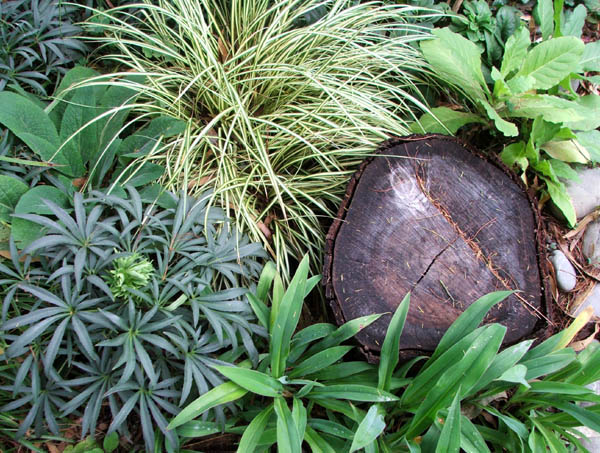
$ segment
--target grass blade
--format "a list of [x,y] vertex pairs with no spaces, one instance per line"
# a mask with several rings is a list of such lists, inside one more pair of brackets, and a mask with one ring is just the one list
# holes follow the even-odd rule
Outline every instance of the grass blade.
[[274,408],[273,404],[271,404],[258,414],[250,423],[245,430],[240,441],[237,451],[240,453],[251,452],[255,451],[258,444],[270,418]]
[[389,324],[380,355],[380,362],[378,372],[378,387],[386,392],[390,390],[392,376],[399,359],[399,343],[406,319],[410,303],[410,293],[408,293],[396,310]]
[[214,388],[202,395],[187,406],[168,424],[167,429],[173,429],[187,422],[192,420],[211,408],[234,401],[245,395],[249,391],[232,382],[226,382]]
[[276,397],[281,395],[283,391],[283,386],[280,382],[268,375],[258,371],[242,368],[226,366],[214,366],[215,369],[239,386],[253,393],[268,397]]
[[373,405],[369,410],[359,425],[355,433],[350,450],[350,453],[352,453],[371,444],[382,433],[386,426],[382,409],[377,405]]

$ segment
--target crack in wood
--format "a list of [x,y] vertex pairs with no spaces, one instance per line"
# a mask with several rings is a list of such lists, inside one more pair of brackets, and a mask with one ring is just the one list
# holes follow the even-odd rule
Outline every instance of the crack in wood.
[[417,281],[412,287],[410,291],[411,292],[415,291],[414,290],[419,284],[423,279],[434,264],[439,257],[449,248],[453,245],[456,240],[455,238],[455,240],[447,244],[432,260],[428,266],[422,274]]

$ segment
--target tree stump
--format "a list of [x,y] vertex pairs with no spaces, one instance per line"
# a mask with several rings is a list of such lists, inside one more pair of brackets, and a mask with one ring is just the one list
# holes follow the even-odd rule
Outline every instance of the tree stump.
[[[540,249],[537,236],[540,226],[535,208],[521,184],[500,165],[468,150],[455,139],[443,136],[413,137],[388,141],[373,158],[364,162],[349,184],[345,198],[327,237],[324,279],[326,294],[338,323],[373,313],[393,313],[405,295],[411,292],[411,305],[400,342],[401,356],[408,357],[432,352],[451,323],[473,302],[489,292],[508,289],[521,291],[506,299],[491,310],[484,322],[499,322],[507,327],[505,346],[532,334],[538,321],[544,317],[543,273],[538,256]],[[387,314],[358,334],[357,338],[368,358],[375,361],[392,315]]]

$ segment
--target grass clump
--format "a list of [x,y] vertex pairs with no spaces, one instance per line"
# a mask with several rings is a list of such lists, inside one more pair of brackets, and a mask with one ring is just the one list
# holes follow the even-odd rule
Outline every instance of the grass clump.
[[[427,29],[408,22],[421,10],[405,5],[384,5],[379,2],[358,4],[345,0],[315,2],[310,0],[257,1],[177,0],[144,1],[133,17],[123,7],[101,13],[105,37],[99,38],[110,52],[105,56],[125,69],[120,82],[138,91],[149,112],[166,113],[188,123],[176,152],[150,154],[149,159],[167,166],[166,182],[173,189],[185,188],[195,194],[209,187],[215,189],[213,200],[234,215],[239,226],[265,243],[281,268],[289,270],[289,256],[298,258],[308,250],[314,264],[318,264],[323,242],[323,222],[334,214],[351,171],[389,135],[408,133],[407,120],[427,108],[417,88],[427,76],[427,68],[414,43],[428,36]],[[132,73],[144,74],[146,84],[133,83]],[[104,78],[91,83],[110,83]],[[323,16],[315,21],[315,11]]]

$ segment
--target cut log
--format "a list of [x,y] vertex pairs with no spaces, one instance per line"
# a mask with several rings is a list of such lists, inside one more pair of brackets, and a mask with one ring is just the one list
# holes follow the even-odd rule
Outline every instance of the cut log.
[[376,352],[380,350],[391,316],[405,295],[411,292],[411,303],[400,345],[402,357],[432,352],[449,326],[471,303],[489,292],[500,290],[519,290],[490,311],[484,322],[498,322],[507,327],[504,345],[513,343],[533,333],[539,320],[546,318],[537,233],[539,229],[538,215],[524,188],[499,164],[483,158],[450,137],[439,136],[413,137],[387,142],[376,155],[365,162],[351,180],[337,218],[328,232],[324,274],[326,294],[338,323],[374,313],[389,313],[357,334],[357,338],[369,360],[376,360]]

